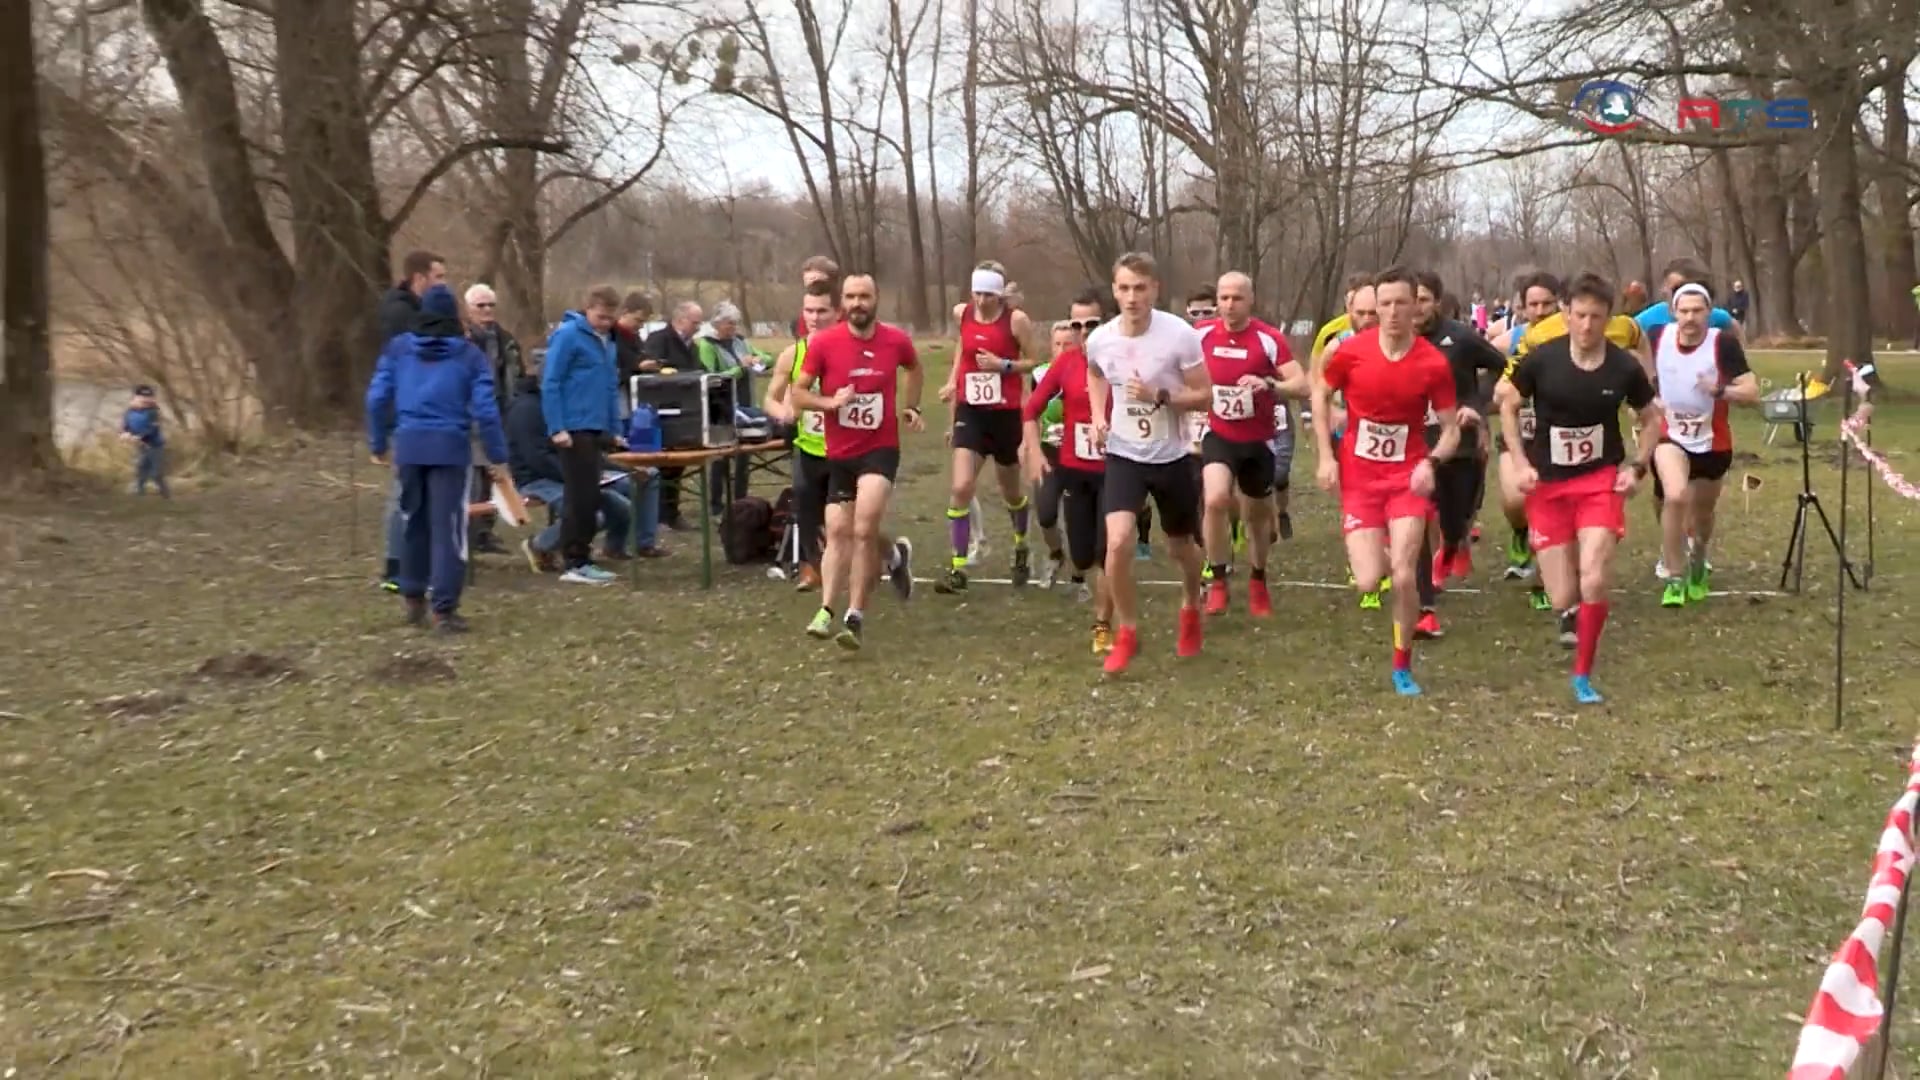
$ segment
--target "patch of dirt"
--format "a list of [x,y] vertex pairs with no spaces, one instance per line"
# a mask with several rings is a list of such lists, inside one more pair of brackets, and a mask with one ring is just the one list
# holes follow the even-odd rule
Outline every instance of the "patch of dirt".
[[114,696],[96,701],[93,706],[95,710],[111,719],[140,720],[157,718],[185,706],[189,700],[185,695],[170,691],[149,690],[140,693]]
[[253,652],[241,652],[210,657],[197,667],[195,674],[202,678],[234,681],[277,680],[300,677],[302,672],[292,661],[284,657]]
[[398,653],[374,671],[374,676],[380,680],[393,683],[414,685],[432,682],[452,681],[457,676],[452,664],[440,656]]

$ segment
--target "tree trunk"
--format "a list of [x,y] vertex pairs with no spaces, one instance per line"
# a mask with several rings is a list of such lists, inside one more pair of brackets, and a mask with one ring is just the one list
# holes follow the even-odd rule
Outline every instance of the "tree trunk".
[[49,215],[44,150],[41,134],[32,20],[33,0],[0,0],[0,108],[4,109],[0,139],[0,181],[4,182],[5,241],[0,273],[3,277],[4,364],[0,366],[0,476],[16,479],[52,468],[59,461],[54,439],[49,313]]
[[908,87],[911,41],[905,33],[899,0],[888,0],[889,21],[894,53],[891,72],[900,111],[901,149],[908,230],[911,290],[906,312],[909,323],[924,332],[933,328],[928,301],[928,281],[925,240],[922,228],[912,116],[912,104]]
[[926,99],[923,129],[927,142],[925,157],[928,175],[928,204],[931,212],[933,236],[932,274],[937,292],[933,314],[938,325],[929,327],[943,332],[948,328],[951,310],[946,283],[946,239],[937,172],[937,155],[934,151],[935,104],[938,94],[944,38],[944,0],[932,0],[935,31]]
[[[1862,226],[1862,192],[1856,142],[1848,137],[1831,137],[1821,140],[1816,159],[1818,181],[1816,195],[1822,240],[1823,281],[1828,303],[1824,329],[1827,342],[1826,374],[1831,378],[1843,373],[1843,360],[1865,365],[1872,360],[1873,346],[1868,250]],[[1814,95],[1815,115],[1838,117],[1854,115],[1859,105],[1858,96],[1842,87],[1828,87]]]
[[1763,144],[1741,151],[1750,169],[1751,222],[1754,236],[1753,271],[1749,281],[1753,323],[1759,336],[1805,336],[1805,327],[1800,321],[1795,280],[1792,235],[1789,228],[1789,203],[1784,191],[1778,148]]
[[971,270],[979,261],[980,166],[980,145],[977,89],[980,69],[981,40],[978,3],[968,3],[966,20],[967,36],[962,94],[963,128],[966,158],[965,203],[967,218],[967,267]]
[[276,399],[268,403],[281,421],[297,426],[315,426],[355,415],[379,351],[371,318],[388,276],[387,228],[373,171],[370,130],[362,94],[359,48],[351,6],[332,0],[277,0],[274,12],[283,163],[290,210],[295,272],[291,307],[293,343],[285,359],[298,370],[279,372]]
[[[1900,341],[1911,339],[1916,321],[1920,317],[1910,291],[1920,280],[1920,268],[1916,264],[1916,238],[1909,201],[1910,182],[1907,167],[1911,162],[1911,129],[1903,76],[1885,88],[1886,113],[1884,155],[1875,180],[1881,227],[1879,255],[1886,286],[1887,306],[1881,324]],[[1912,56],[1898,56],[1892,61],[1903,74],[1913,63]]]

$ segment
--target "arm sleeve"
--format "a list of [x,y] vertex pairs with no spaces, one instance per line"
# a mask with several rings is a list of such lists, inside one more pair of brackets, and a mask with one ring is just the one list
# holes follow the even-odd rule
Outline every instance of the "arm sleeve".
[[621,425],[621,396],[624,390],[624,385],[618,362],[617,350],[610,344],[607,350],[614,355],[609,356],[610,366],[609,374],[611,383],[606,400],[607,406],[607,425],[604,430],[611,434],[624,435],[625,432]]
[[916,347],[909,336],[902,334],[901,339],[902,346],[900,363],[901,367],[909,370],[916,369],[920,366]]
[[551,345],[542,371],[542,409],[549,436],[554,435],[566,429],[565,423],[566,419],[562,395],[574,351],[574,343],[563,337],[557,337]]
[[1430,403],[1437,410],[1452,410],[1458,406],[1457,391],[1454,383],[1452,367],[1435,348],[1434,352],[1438,362],[1430,365],[1429,370],[1427,391]]
[[394,390],[393,377],[390,356],[383,352],[377,363],[376,369],[368,388],[365,403],[369,448],[374,455],[384,454],[388,447]]
[[1515,389],[1523,399],[1529,399],[1533,397],[1536,389],[1537,361],[1530,358],[1516,358],[1509,367],[1507,377]]
[[1709,324],[1711,328],[1720,329],[1727,329],[1733,326],[1735,321],[1730,312],[1723,308],[1716,307],[1710,312]]
[[1022,409],[1023,421],[1037,421],[1054,396],[1060,392],[1061,380],[1060,374],[1062,365],[1057,362],[1049,366],[1034,390],[1028,397]]
[[1727,333],[1722,333],[1717,338],[1717,361],[1722,383],[1728,383],[1752,371],[1744,349],[1740,342]]
[[1183,373],[1197,367],[1205,364],[1205,359],[1201,333],[1185,327],[1181,339],[1181,353],[1178,365]]
[[1345,389],[1350,364],[1348,360],[1348,350],[1341,346],[1336,346],[1330,354],[1323,360],[1322,379],[1331,390],[1341,391]]
[[807,340],[807,347],[799,371],[794,377],[795,382],[802,376],[811,376],[818,379],[823,373],[820,357],[823,350],[817,347],[818,334]]
[[1631,353],[1625,353],[1624,358],[1631,370],[1625,396],[1628,403],[1635,411],[1645,409],[1656,397],[1652,384],[1643,367]]
[[490,363],[477,347],[469,345],[469,366],[473,374],[470,386],[469,409],[474,422],[478,427],[484,450],[491,464],[504,464],[508,458],[508,449],[497,401]]

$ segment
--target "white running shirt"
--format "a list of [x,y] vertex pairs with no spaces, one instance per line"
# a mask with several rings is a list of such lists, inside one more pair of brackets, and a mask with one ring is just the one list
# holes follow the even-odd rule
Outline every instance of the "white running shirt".
[[1136,337],[1124,335],[1120,318],[1103,324],[1087,337],[1084,350],[1091,368],[1098,371],[1110,385],[1107,455],[1143,464],[1163,464],[1179,460],[1190,453],[1190,430],[1183,410],[1129,401],[1125,383],[1135,377],[1152,389],[1176,392],[1185,386],[1185,372],[1205,365],[1200,333],[1180,317],[1155,309],[1146,332]]

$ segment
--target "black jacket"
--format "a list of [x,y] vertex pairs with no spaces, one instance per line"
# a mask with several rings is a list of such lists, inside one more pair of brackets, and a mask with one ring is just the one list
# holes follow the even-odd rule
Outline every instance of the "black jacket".
[[494,329],[498,336],[497,353],[489,352],[486,341],[486,336],[477,329],[469,330],[467,336],[483,353],[488,355],[492,367],[496,397],[504,413],[505,407],[515,394],[517,385],[526,374],[521,349],[516,339],[502,327],[496,324]]
[[513,397],[505,417],[505,429],[509,451],[509,469],[516,485],[524,486],[537,479],[564,483],[558,451],[551,442],[542,408],[539,377],[522,377],[515,386]]
[[644,357],[658,361],[664,367],[671,367],[680,372],[685,372],[701,370],[692,343],[684,339],[669,325],[658,330],[647,337],[642,347]]
[[381,349],[397,335],[412,330],[414,321],[420,310],[420,299],[402,283],[390,289],[382,295],[377,310],[376,321]]

